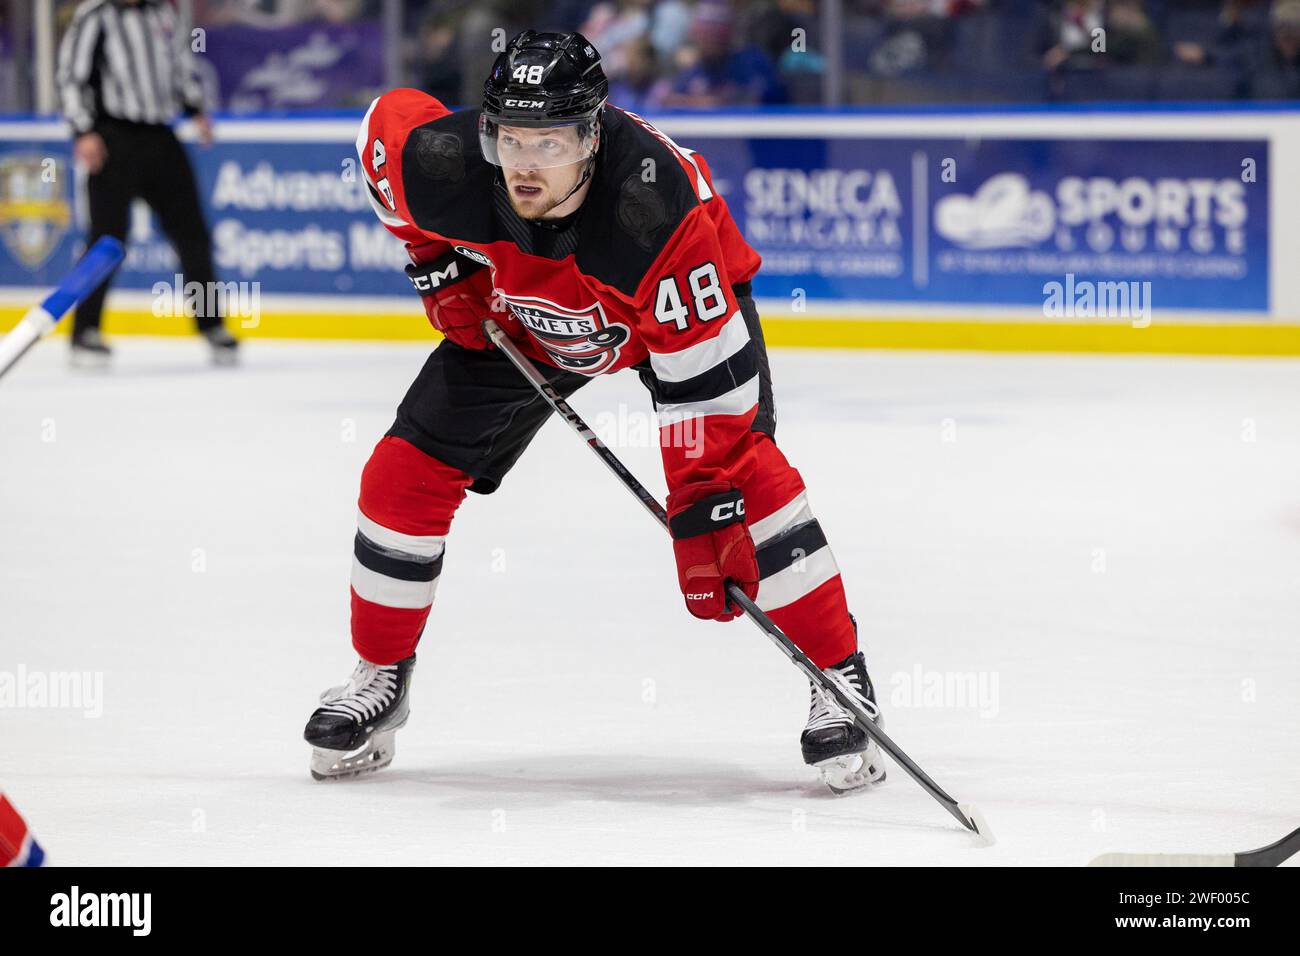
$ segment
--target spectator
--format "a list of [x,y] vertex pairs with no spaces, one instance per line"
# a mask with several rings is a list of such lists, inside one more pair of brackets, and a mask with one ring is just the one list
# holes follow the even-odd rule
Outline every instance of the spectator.
[[513,36],[526,29],[543,31],[551,28],[549,8],[538,0],[486,0],[472,5],[464,13],[457,30],[456,45],[456,60],[462,80],[460,97],[454,99],[457,105],[480,102],[482,97],[482,77],[487,76],[500,50],[501,38]]
[[711,108],[781,103],[786,101],[785,89],[771,60],[753,45],[733,50],[734,16],[725,4],[705,1],[696,8],[689,31],[690,45],[679,53],[679,70],[664,101],[665,106],[680,108]]
[[444,19],[429,17],[418,28],[416,63],[417,86],[445,104],[456,102],[460,94],[462,79],[458,59],[455,55],[456,29]]
[[654,5],[649,36],[659,62],[664,63],[670,62],[675,52],[685,44],[688,35],[692,13],[691,5],[684,0],[661,0]]
[[414,85],[447,104],[461,103],[463,78],[458,48],[458,39],[465,16],[464,5],[458,0],[435,0],[421,8],[419,17],[407,25],[408,33],[413,33],[415,37],[411,58],[411,73]]
[[983,8],[986,0],[890,0],[887,6],[887,12],[890,17],[897,19],[936,18],[947,18],[966,14]]
[[1162,41],[1141,0],[1110,0],[1106,11],[1105,24],[1107,44],[1106,51],[1109,62],[1116,64],[1133,65],[1150,65],[1160,63],[1165,57]]
[[1269,18],[1270,38],[1266,48],[1255,61],[1251,87],[1252,96],[1257,99],[1300,99],[1300,0],[1278,0],[1272,7]]
[[650,39],[644,37],[627,45],[625,49],[624,72],[621,78],[611,81],[609,97],[611,103],[623,109],[638,113],[649,112],[661,108],[669,87],[668,82],[660,76],[656,54]]
[[1042,65],[1045,71],[1050,74],[1058,72],[1067,65],[1075,68],[1100,66],[1093,50],[1099,35],[1104,37],[1105,19],[1105,0],[1065,0],[1056,10],[1048,14],[1041,30],[1039,44]]
[[651,25],[650,0],[619,0],[619,3],[598,2],[592,9],[587,19],[578,31],[601,51],[602,65],[610,79],[622,76],[626,67],[626,48],[647,34]]
[[1224,71],[1228,78],[1225,84],[1232,98],[1243,98],[1251,95],[1252,74],[1259,51],[1268,46],[1269,30],[1268,12],[1265,0],[1225,0],[1217,18],[1217,29],[1212,39],[1205,42],[1176,38],[1170,47],[1174,58],[1180,64],[1196,67],[1212,67]]
[[[764,52],[783,74],[811,71],[820,72],[824,65],[824,58],[812,48],[809,39],[819,34],[818,12],[814,0],[776,0],[750,9],[743,34],[756,46]],[[796,49],[795,40],[797,30],[802,30],[803,43],[801,49]]]

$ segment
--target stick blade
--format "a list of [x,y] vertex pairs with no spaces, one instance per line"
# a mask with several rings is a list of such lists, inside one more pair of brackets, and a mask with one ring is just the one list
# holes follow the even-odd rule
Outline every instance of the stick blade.
[[958,810],[965,818],[971,829],[985,847],[994,845],[997,840],[983,815],[973,804],[963,803],[958,805]]

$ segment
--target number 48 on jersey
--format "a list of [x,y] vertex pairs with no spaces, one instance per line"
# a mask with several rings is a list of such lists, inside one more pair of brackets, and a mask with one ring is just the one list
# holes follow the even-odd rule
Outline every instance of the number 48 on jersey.
[[[726,298],[721,285],[716,267],[711,261],[692,270],[686,278],[696,318],[706,322],[723,315],[727,309]],[[692,308],[687,305],[676,276],[670,275],[662,279],[658,285],[655,298],[655,319],[662,324],[672,324],[678,332],[688,329]]]

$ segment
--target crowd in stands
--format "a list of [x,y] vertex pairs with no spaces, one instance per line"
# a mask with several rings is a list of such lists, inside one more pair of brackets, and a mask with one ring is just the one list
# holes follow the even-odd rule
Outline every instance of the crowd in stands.
[[[845,0],[838,36],[844,71],[844,103],[997,102],[1052,100],[1180,100],[1287,99],[1300,97],[1300,0]],[[453,102],[473,103],[490,59],[489,34],[504,23],[508,32],[528,26],[580,30],[600,48],[613,84],[612,100],[635,110],[823,102],[827,45],[818,0],[568,0],[492,0],[470,4],[437,0],[424,4],[412,1],[409,12],[414,45],[410,58],[413,79]]]
[[[601,49],[615,102],[636,111],[823,103],[830,49],[842,64],[842,104],[1122,100],[1300,99],[1300,0],[839,0],[842,12],[834,37],[825,37],[822,0],[402,0],[401,64],[407,83],[423,87],[454,106],[478,102],[482,81],[505,37],[525,28],[580,30]],[[335,24],[384,17],[386,0],[190,0],[197,24],[236,23],[270,28],[319,21]]]

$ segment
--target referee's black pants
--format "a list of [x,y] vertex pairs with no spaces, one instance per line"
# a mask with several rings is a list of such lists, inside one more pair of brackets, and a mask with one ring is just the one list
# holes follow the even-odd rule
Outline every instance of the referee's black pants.
[[[215,281],[210,238],[199,199],[194,173],[185,150],[170,127],[105,119],[95,127],[105,141],[108,157],[100,172],[87,176],[91,244],[105,234],[126,242],[131,200],[141,198],[155,211],[163,231],[176,250],[185,284],[200,282],[208,290]],[[73,337],[100,326],[103,302],[112,277],[79,304],[74,316]],[[200,331],[223,324],[220,314],[206,315],[201,304],[217,300],[215,296],[201,296],[197,323]]]

